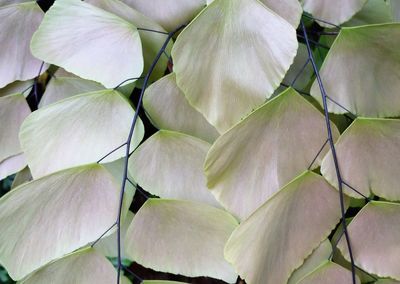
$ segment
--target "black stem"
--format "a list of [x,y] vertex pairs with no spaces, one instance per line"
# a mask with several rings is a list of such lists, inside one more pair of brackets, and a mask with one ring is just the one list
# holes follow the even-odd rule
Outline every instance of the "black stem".
[[[123,201],[125,188],[128,175],[128,165],[130,150],[130,146],[140,109],[142,105],[143,96],[149,82],[150,77],[155,67],[164,51],[168,45],[174,34],[186,26],[187,25],[182,25],[173,31],[169,33],[165,41],[152,63],[145,77],[141,92],[139,98],[134,116],[131,125],[128,137],[126,143],[126,151],[124,165],[124,169],[121,188],[119,202],[119,207],[117,219],[117,237],[118,257],[117,284],[119,284],[120,280],[121,268],[123,267],[122,263],[121,250],[121,220]],[[133,91],[131,95],[133,95]]]
[[329,25],[335,27],[339,29],[341,29],[341,27],[337,25],[332,23],[325,20],[320,19],[315,17],[314,16],[303,13],[303,16],[307,18],[311,19],[318,22],[318,21]]
[[167,35],[169,35],[169,33],[164,31],[160,31],[151,29],[143,28],[137,28],[138,31],[144,31],[156,33]]
[[316,64],[314,60],[312,52],[308,38],[305,26],[303,21],[301,21],[301,25],[303,32],[305,41],[307,46],[308,54],[312,64],[319,86],[321,92],[324,110],[325,120],[328,134],[328,138],[331,151],[335,167],[336,175],[338,183],[340,202],[340,208],[341,212],[342,220],[343,231],[345,235],[350,258],[351,262],[352,280],[353,284],[356,284],[355,264],[351,245],[350,241],[350,237],[347,229],[347,225],[345,219],[345,207],[343,189],[343,181],[340,170],[337,156],[332,133],[327,102],[327,95],[321,78]]
[[129,78],[125,80],[120,83],[115,87],[113,89],[115,90],[120,87],[120,86],[126,82],[136,80],[142,79],[145,77],[136,77],[134,78]]
[[354,114],[352,112],[342,105],[335,100],[328,96],[327,95],[327,99],[331,101],[331,102],[335,104],[341,108],[346,111],[353,116],[354,116],[354,118],[358,117]]
[[91,247],[93,247],[107,234],[110,230],[116,226],[116,222],[114,223],[113,224],[113,225],[108,228],[104,233],[102,233],[100,237],[94,241],[91,245]]
[[[329,50],[330,48],[329,46],[325,45],[313,40],[307,38],[308,42],[313,44],[314,46],[323,48]],[[298,37],[305,40],[305,36],[300,34],[297,34],[297,38]]]
[[291,87],[294,87],[294,85],[299,77],[300,77],[303,72],[309,63],[310,61],[309,57],[301,68],[299,72],[296,75],[291,84]]
[[125,141],[124,143],[117,147],[112,150],[105,155],[96,162],[99,163],[113,153],[127,144],[126,143]]
[[310,170],[316,160],[325,147],[326,145],[329,141],[329,139],[326,139],[326,140],[320,149],[317,153],[314,158],[310,164],[308,168],[308,170]]

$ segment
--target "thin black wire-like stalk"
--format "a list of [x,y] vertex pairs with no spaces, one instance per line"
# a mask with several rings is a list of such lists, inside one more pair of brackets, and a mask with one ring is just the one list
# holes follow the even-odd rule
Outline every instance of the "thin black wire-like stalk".
[[129,78],[125,80],[120,83],[115,87],[113,89],[115,90],[119,88],[120,86],[126,82],[136,80],[142,79],[145,77],[136,77],[134,78]]
[[295,87],[294,86],[296,82],[303,72],[309,63],[310,61],[309,57],[301,68],[299,72],[297,73],[295,77],[291,83],[291,87]]
[[[311,96],[310,94],[301,90],[297,89],[293,87],[292,87],[293,89],[300,94],[307,96]],[[280,83],[280,85],[287,88],[291,87],[290,85],[284,83]]]
[[352,115],[356,118],[357,116],[352,113],[352,112],[342,105],[335,100],[331,98],[328,96],[327,95],[327,99],[330,100],[330,101],[338,106]]
[[143,28],[137,28],[138,31],[144,31],[156,33],[167,35],[169,35],[169,33],[164,31],[160,31],[151,29]]
[[325,20],[320,19],[315,17],[311,15],[305,14],[304,12],[303,16],[307,18],[311,19],[318,22],[318,21],[329,25],[335,27],[339,29],[341,29],[341,27],[337,25],[332,23]]
[[35,103],[37,107],[39,103],[38,94],[38,89],[37,91],[38,85],[38,80],[42,71],[43,67],[45,63],[43,60],[39,69],[39,70],[37,77],[34,79],[33,90],[34,95],[35,99]]
[[321,92],[323,105],[324,109],[325,120],[328,134],[328,138],[331,151],[335,167],[336,174],[338,183],[340,202],[340,208],[342,217],[342,221],[343,231],[345,235],[350,258],[351,262],[352,280],[353,284],[356,284],[355,264],[350,240],[350,237],[348,233],[347,226],[345,219],[345,209],[343,189],[343,181],[340,170],[337,156],[332,133],[327,102],[327,95],[321,78],[316,64],[314,60],[308,37],[305,26],[303,21],[301,21],[301,25],[303,32],[305,41],[307,46],[308,54],[314,70],[319,86]]
[[[309,39],[308,40],[310,44],[311,42],[314,46],[323,48],[329,50],[330,48],[329,46],[325,45],[313,40]],[[298,37],[305,40],[305,39],[304,35],[298,34],[297,33],[297,37]]]
[[125,141],[124,143],[117,147],[112,150],[105,155],[96,162],[99,163],[113,153],[127,144],[126,143]]
[[[121,284],[120,283],[121,268],[123,268],[122,262],[121,251],[121,219],[124,193],[128,176],[128,165],[130,150],[130,146],[134,131],[141,107],[144,94],[145,91],[149,82],[150,77],[155,67],[171,39],[177,32],[187,25],[182,25],[173,31],[169,33],[164,43],[157,54],[150,67],[145,77],[143,85],[136,108],[136,110],[132,121],[130,131],[126,143],[126,152],[124,164],[124,169],[122,182],[119,201],[119,208],[117,218],[117,239],[118,257],[117,280],[117,284]],[[132,92],[131,96],[134,94]]]
[[93,247],[107,234],[110,230],[116,226],[116,222],[114,223],[113,224],[113,225],[108,228],[104,233],[91,244],[91,247]]
[[329,141],[327,138],[326,140],[319,150],[315,156],[307,169],[310,170],[312,167],[314,163],[325,147]]

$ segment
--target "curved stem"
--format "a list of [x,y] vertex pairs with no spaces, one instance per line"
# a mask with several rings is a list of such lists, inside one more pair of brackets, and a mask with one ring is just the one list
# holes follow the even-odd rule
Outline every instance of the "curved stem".
[[340,170],[337,156],[332,133],[327,102],[327,95],[321,78],[316,64],[313,56],[308,37],[304,23],[301,20],[301,25],[303,32],[305,41],[307,46],[308,54],[309,58],[311,62],[318,82],[321,93],[324,110],[325,120],[328,134],[328,138],[331,151],[334,163],[338,184],[340,200],[340,208],[342,217],[342,221],[343,231],[346,238],[347,245],[351,262],[352,280],[353,284],[356,284],[355,264],[350,240],[345,219],[345,209],[343,189],[343,181]]

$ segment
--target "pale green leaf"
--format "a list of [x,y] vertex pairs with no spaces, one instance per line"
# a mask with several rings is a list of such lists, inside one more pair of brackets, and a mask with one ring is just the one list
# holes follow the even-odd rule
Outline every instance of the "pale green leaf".
[[[3,54],[0,58],[0,88],[1,88],[17,80],[23,81],[34,78],[38,75],[41,64],[40,60],[32,56],[29,47],[30,39],[42,20],[44,14],[34,0],[30,2],[8,5],[0,8],[0,24],[2,32],[0,34],[0,54]],[[44,72],[46,67],[41,70]]]
[[400,284],[400,281],[398,281],[390,279],[381,279],[373,283],[376,284]]
[[[379,119],[357,118],[351,125],[342,135],[336,143],[336,150],[339,162],[340,170],[344,181],[356,190],[365,196],[369,196],[372,193],[389,200],[400,200],[399,184],[400,180],[399,172],[400,168],[400,120],[388,119]],[[324,159],[321,166],[321,172],[330,183],[337,187],[337,182],[336,173],[331,153],[329,152]],[[362,198],[364,197],[344,184],[344,192],[348,195],[355,198]]]
[[[352,275],[350,271],[337,264],[333,262],[328,261],[322,265],[302,279],[298,284],[339,284],[337,283],[344,284],[352,284]],[[356,284],[360,284],[360,280],[356,276]]]
[[23,169],[27,164],[25,157],[23,153],[22,153],[7,158],[1,161],[0,164],[0,180],[4,179],[6,177],[19,171]]
[[[286,74],[283,80],[283,84],[284,83],[291,86],[294,81],[293,87],[297,89],[301,90],[305,89],[308,85],[314,73],[313,68],[311,62],[307,63],[308,59],[308,51],[307,46],[303,44],[299,44],[299,48],[298,48],[296,56],[293,63]],[[304,65],[306,64],[308,65],[305,68]]]
[[72,96],[93,91],[103,90],[104,88],[102,85],[96,82],[79,78],[61,77],[53,77],[49,82],[46,87],[46,89],[41,100],[40,99],[39,107],[42,107],[66,98],[72,97]]
[[92,249],[84,249],[69,255],[50,264],[39,270],[20,282],[22,284],[41,284],[45,283],[58,284],[109,284],[116,283],[117,277],[116,271],[110,262],[104,257]]
[[[339,0],[335,1],[329,0],[301,0],[303,5],[303,9],[307,12],[311,14],[315,17],[320,19],[331,23],[337,25],[341,24],[349,20],[355,14],[362,9],[367,0]],[[320,21],[317,22],[321,25],[325,27],[332,28],[333,26]]]
[[119,192],[118,186],[113,178],[101,165],[92,164],[58,172],[22,185],[14,189],[0,199],[0,252],[0,262],[7,270],[13,279],[19,280],[40,267],[95,240],[115,222],[118,209]]
[[[344,113],[348,110],[357,115],[373,117],[390,117],[400,115],[400,98],[397,94],[400,87],[400,54],[398,50],[400,43],[400,23],[373,25],[349,28],[342,28],[327,56],[321,68],[321,77],[328,96],[347,110],[328,100],[328,107],[330,112],[339,113]],[[311,89],[311,93],[319,102],[321,98],[318,82],[315,81]]]
[[190,105],[182,92],[176,84],[176,78],[174,73],[171,73],[149,86],[145,93],[143,101],[143,105],[150,119],[158,128],[163,129],[181,132],[200,138],[211,143],[220,135],[215,128],[207,122],[203,115]]
[[143,70],[142,46],[137,28],[133,25],[117,16],[79,0],[57,0],[47,12],[39,28],[33,36],[31,46],[32,53],[38,58],[61,67],[83,78],[96,81],[109,88],[114,87],[126,79],[140,76]]
[[181,24],[186,24],[195,17],[195,15],[206,5],[206,0],[145,0],[147,1],[139,0],[121,0],[130,6],[147,16],[153,19],[167,30],[172,31],[179,27]]
[[[385,202],[371,201],[356,215],[348,227],[349,234],[352,241],[351,243],[352,251],[356,265],[368,272],[383,277],[390,277],[400,281],[400,272],[398,267],[400,251],[400,248],[398,244],[400,236],[400,204]],[[343,237],[339,242],[338,247],[345,258],[349,261],[349,255],[345,240]]]
[[19,130],[21,125],[24,120],[31,112],[29,107],[23,95],[19,94],[15,94],[13,95],[9,95],[4,97],[0,97],[0,163],[6,159],[16,155],[22,153],[22,151],[18,137]]
[[26,97],[29,95],[30,91],[33,87],[34,81],[32,80],[29,80],[25,81],[16,81],[12,83],[9,84],[3,88],[0,89],[0,97],[1,97],[14,94],[22,94]]
[[289,279],[288,284],[296,284],[298,281],[311,272],[327,260],[328,260],[332,253],[332,246],[329,240],[327,239],[320,244],[304,262],[300,267],[293,272]]
[[367,2],[359,12],[347,22],[343,26],[359,26],[371,24],[386,23],[394,21],[393,17],[392,12],[391,2],[400,2],[397,0],[388,1],[376,0],[368,0]]
[[11,186],[11,189],[13,189],[27,182],[32,180],[32,178],[29,167],[26,166],[26,167],[19,171],[15,176]]
[[[32,113],[24,122],[21,128],[20,135],[21,144],[24,151],[33,176],[36,178],[61,169],[98,161],[108,153],[125,143],[128,135],[134,112],[128,101],[116,91],[110,90],[104,90],[71,97],[42,108]],[[143,137],[144,128],[140,118],[137,122],[132,142],[132,150],[136,147]],[[101,162],[110,162],[125,156],[125,147],[121,147],[106,158]]]
[[[208,153],[205,164],[205,169],[208,186],[219,202],[232,213],[241,219],[245,219],[283,186],[308,168],[327,139],[327,134],[324,116],[313,106],[292,89],[288,90],[259,108],[216,140]],[[317,168],[323,156],[320,154],[312,166]],[[332,124],[334,136],[339,136],[336,127]],[[326,153],[328,149],[326,144],[322,153]]]
[[191,104],[204,115],[209,122],[220,132],[224,132],[252,110],[270,97],[281,81],[292,63],[298,46],[295,30],[289,23],[256,0],[216,0],[204,9],[185,29],[178,37],[172,51],[177,83]]
[[206,186],[206,178],[203,171],[203,164],[207,153],[211,145],[203,140],[181,133],[162,130],[158,132],[148,139],[131,155],[129,166],[129,171],[135,181],[147,191],[163,198],[179,199],[196,201],[219,207],[220,206]]
[[156,270],[193,277],[202,276],[207,276],[219,279],[232,283],[236,281],[237,276],[232,266],[224,259],[223,252],[224,245],[237,224],[236,220],[225,211],[203,204],[187,201],[156,199],[149,199],[136,214],[128,230],[125,245],[127,255],[143,266]]
[[285,284],[294,270],[300,266],[303,262],[322,241],[328,237],[331,231],[339,221],[341,216],[339,208],[339,193],[320,176],[311,172],[305,172],[283,188],[256,211],[235,230],[227,242],[225,249],[225,257],[235,268],[238,273],[247,283],[258,284],[272,283],[277,284]]

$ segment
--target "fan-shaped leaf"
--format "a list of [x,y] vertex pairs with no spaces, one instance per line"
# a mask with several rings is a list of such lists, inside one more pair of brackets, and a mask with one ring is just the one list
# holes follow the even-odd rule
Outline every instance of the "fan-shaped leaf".
[[149,117],[156,126],[161,129],[171,130],[185,133],[202,139],[211,143],[220,135],[213,126],[208,123],[201,113],[200,113],[189,104],[183,93],[176,84],[176,78],[173,72],[154,83],[147,89],[143,100],[143,104]]
[[[340,0],[336,1],[326,0],[301,0],[303,7],[305,11],[310,13],[317,18],[338,25],[343,23],[349,20],[355,14],[362,9],[367,0]],[[320,25],[325,27],[332,28],[332,25],[319,21],[318,22]]]
[[[113,150],[122,145],[127,139],[134,111],[127,100],[117,92],[112,90],[104,90],[71,97],[35,111],[26,119],[21,127],[20,140],[33,176],[36,178],[61,169],[97,161]],[[132,143],[132,149],[137,146],[143,137],[144,130],[142,122],[138,120]],[[125,156],[125,149],[122,147],[103,160],[103,162],[109,162]]]
[[[387,23],[395,21],[392,14],[392,9],[390,1],[372,0],[368,0],[361,10],[353,17],[343,25],[348,26],[360,26],[365,25],[372,24]],[[392,2],[396,2],[399,0],[394,0]]]
[[260,284],[268,283],[283,284],[287,282],[292,272],[301,265],[304,259],[327,237],[340,219],[340,211],[338,207],[339,193],[320,176],[311,172],[305,172],[283,188],[262,206],[236,229],[229,239],[225,248],[225,258],[232,263],[239,274],[247,283]]
[[[321,68],[321,76],[326,90],[329,97],[347,109],[344,109],[328,100],[328,107],[331,112],[344,113],[348,110],[358,115],[374,117],[388,117],[400,115],[400,99],[397,94],[400,87],[400,56],[398,49],[400,42],[400,23],[394,23],[348,28],[342,28],[327,56]],[[311,94],[320,101],[320,91],[316,80],[311,89]],[[366,70],[373,70],[373,72],[366,72]]]
[[188,201],[149,199],[138,212],[135,216],[132,223],[128,229],[126,243],[127,255],[137,262],[147,267],[157,270],[194,277],[199,276],[208,276],[223,280],[230,283],[235,282],[237,277],[233,269],[223,257],[223,248],[229,236],[237,225],[236,219],[224,211],[207,205]]
[[[0,8],[0,24],[2,31],[0,34],[0,54],[4,54],[0,58],[0,88],[1,88],[17,80],[23,81],[33,78],[37,76],[41,65],[41,61],[33,57],[29,49],[29,45],[32,35],[39,25],[42,20],[44,14],[34,0],[30,2],[8,5]],[[43,73],[46,68],[42,68]]]
[[45,61],[59,66],[86,79],[97,81],[108,88],[114,87],[126,79],[140,76],[143,70],[142,46],[137,28],[128,22],[110,13],[79,0],[57,0],[46,14],[41,25],[33,36],[31,46],[32,53],[37,57]]
[[12,278],[18,280],[42,266],[95,240],[115,222],[118,209],[118,199],[119,195],[118,186],[112,176],[101,165],[92,164],[55,173],[22,185],[16,188],[0,199],[0,253],[0,261],[6,268]]
[[[400,191],[398,187],[400,180],[399,172],[400,168],[400,128],[400,120],[388,119],[377,119],[357,118],[347,130],[342,135],[336,143],[336,149],[342,176],[345,182],[352,187],[365,196],[369,196],[372,193],[390,200],[400,200]],[[336,173],[331,155],[329,152],[324,159],[321,166],[321,171],[325,178],[332,184],[337,187]],[[357,198],[362,198],[364,197],[345,185],[344,190],[347,195]]]
[[[216,198],[231,212],[242,219],[246,218],[284,185],[309,167],[321,148],[327,140],[324,117],[321,113],[292,89],[288,90],[259,108],[227,132],[218,138],[211,148],[206,158],[205,167],[208,186]],[[313,163],[316,167],[320,162],[322,156]],[[334,134],[338,137],[338,132],[333,125]]]
[[104,257],[92,249],[85,249],[71,254],[44,267],[31,275],[26,279],[21,282],[21,284],[41,284],[46,283],[69,284],[73,283],[86,284],[107,284],[116,283],[117,277],[116,271],[110,262]]
[[278,86],[295,57],[298,44],[296,38],[295,29],[287,22],[256,0],[243,1],[239,0],[216,0],[200,13],[196,18],[179,36],[172,51],[177,82],[191,104],[203,114],[209,122],[221,132],[225,131],[253,109],[264,102]]
[[105,88],[97,82],[81,79],[82,78],[59,77],[53,77],[49,82],[44,93],[39,105],[41,107],[45,106],[63,99],[71,97],[76,95],[93,91],[103,90]]
[[[346,284],[352,284],[352,275],[350,271],[335,263],[328,261],[322,265],[302,279],[298,284],[318,284],[322,283],[327,284],[339,284],[337,283]],[[357,276],[356,283],[359,284],[360,282]]]
[[201,202],[216,206],[220,206],[206,186],[206,179],[203,170],[203,165],[207,152],[210,148],[210,144],[197,138],[176,132],[162,130],[156,133],[140,146],[132,155],[129,165],[129,171],[135,181],[147,191],[163,198],[168,198],[189,200]]
[[[394,203],[372,201],[365,206],[355,217],[348,227],[348,231],[351,239],[353,240],[351,244],[355,263],[361,268],[370,273],[376,274],[381,277],[389,277],[400,280],[400,273],[398,267],[400,252],[398,241],[400,237],[400,204]],[[339,243],[338,247],[346,259],[349,260],[349,256],[345,240],[342,238]]]

